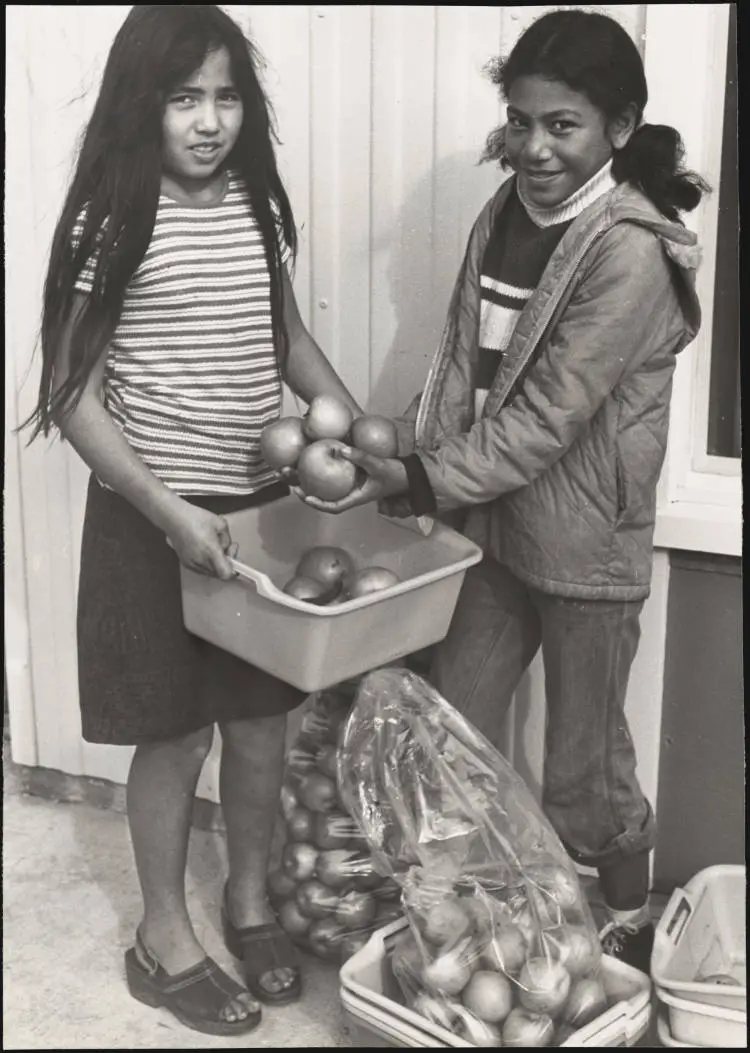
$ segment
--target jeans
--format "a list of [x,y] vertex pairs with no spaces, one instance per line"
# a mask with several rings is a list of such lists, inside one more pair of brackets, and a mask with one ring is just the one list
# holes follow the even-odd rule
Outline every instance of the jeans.
[[[579,600],[550,595],[527,586],[489,556],[467,572],[448,635],[435,651],[430,678],[437,690],[495,745],[518,683],[541,645],[545,669],[547,714],[542,807],[572,859],[582,864],[612,872],[638,872],[638,886],[648,881],[648,851],[653,847],[655,828],[653,812],[638,783],[634,748],[624,711],[627,683],[640,636],[639,619],[643,601]],[[618,889],[617,900],[642,902],[646,889]]]

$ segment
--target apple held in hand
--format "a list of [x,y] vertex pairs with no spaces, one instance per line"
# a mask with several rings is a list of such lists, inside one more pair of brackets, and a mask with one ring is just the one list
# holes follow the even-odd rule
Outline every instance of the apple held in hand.
[[353,445],[363,452],[382,458],[395,458],[398,452],[398,436],[396,426],[392,420],[384,416],[376,414],[364,414],[354,420],[351,429],[351,440]]
[[319,395],[312,400],[302,423],[304,435],[312,442],[327,439],[343,440],[349,432],[353,419],[353,414],[349,407],[332,395]]
[[297,466],[297,470],[300,487],[305,494],[327,501],[338,501],[349,495],[354,488],[356,480],[356,468],[351,462],[340,456],[340,451],[345,448],[343,443],[332,439],[321,439],[306,447],[301,453]]
[[307,446],[307,440],[303,431],[303,422],[301,418],[293,417],[284,417],[265,427],[261,433],[260,440],[260,446],[261,452],[267,464],[274,468],[291,468],[295,466],[302,451]]
[[341,586],[342,581],[354,572],[354,563],[351,557],[343,548],[335,546],[315,546],[304,553],[296,567],[296,574],[305,577],[313,579],[329,587]]

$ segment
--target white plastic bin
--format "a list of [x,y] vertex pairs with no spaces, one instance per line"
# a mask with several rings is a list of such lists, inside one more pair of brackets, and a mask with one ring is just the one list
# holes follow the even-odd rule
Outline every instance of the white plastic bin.
[[656,1030],[660,1045],[666,1047],[697,1048],[688,1043],[678,1041],[671,1035],[665,1015],[658,1013],[656,1021]]
[[672,1037],[683,1044],[715,1048],[747,1048],[748,1042],[746,1013],[732,1010],[704,1003],[699,1003],[678,998],[665,990],[657,988],[656,995],[668,1011],[669,1030]]
[[[310,694],[356,676],[438,642],[446,635],[466,570],[483,558],[479,547],[440,523],[425,537],[414,520],[391,520],[379,515],[374,505],[362,506],[337,516],[316,511],[292,495],[272,503],[226,515],[231,534],[238,547],[235,565],[240,577],[227,582],[181,568],[183,615],[187,630]],[[399,575],[400,583],[378,593],[326,607],[314,607],[282,593],[304,551],[316,545],[342,546],[353,558],[357,567],[376,565],[387,567]]]
[[[716,865],[700,871],[682,888],[675,889],[657,926],[651,962],[651,974],[655,986],[680,999],[746,1012],[746,868],[741,865]],[[701,978],[717,974],[729,975],[738,981],[738,986],[702,982]]]
[[[400,919],[373,934],[367,944],[344,964],[340,972],[342,1004],[356,1032],[355,1044],[361,1047],[473,1048],[470,1044],[399,1003],[397,986],[387,962],[389,951],[397,934],[409,925],[407,919]],[[650,981],[644,974],[612,958],[602,956],[602,979],[609,999],[617,1000],[605,1013],[573,1034],[563,1045],[567,1047],[582,1046],[633,1046],[648,1030],[651,1012]]]

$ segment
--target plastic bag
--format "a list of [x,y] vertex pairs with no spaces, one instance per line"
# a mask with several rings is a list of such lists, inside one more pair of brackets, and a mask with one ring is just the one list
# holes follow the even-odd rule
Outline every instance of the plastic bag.
[[377,873],[365,838],[343,804],[337,788],[337,743],[356,691],[357,681],[350,681],[314,695],[302,721],[300,731],[287,756],[281,799],[284,841],[279,865],[268,877],[268,895],[282,926],[299,945],[326,960],[342,962],[367,942],[371,933],[401,915],[397,901],[400,890],[394,882]]
[[409,927],[398,940],[390,963],[407,1005],[476,1045],[538,1046],[559,1044],[607,1008],[600,973],[600,946],[595,925],[571,860],[525,784],[500,753],[426,682],[409,670],[388,668],[364,677],[343,731],[338,758],[339,787],[343,803],[364,834],[378,870],[398,883]]

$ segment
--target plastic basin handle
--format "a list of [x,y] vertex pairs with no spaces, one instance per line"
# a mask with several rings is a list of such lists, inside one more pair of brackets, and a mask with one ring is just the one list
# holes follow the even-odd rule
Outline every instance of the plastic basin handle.
[[230,559],[229,561],[233,569],[240,579],[253,583],[260,595],[268,599],[278,599],[278,591],[273,585],[268,576],[241,563],[234,559]]
[[679,942],[694,908],[688,895],[683,888],[676,888],[672,894],[663,915],[661,929],[676,947]]

